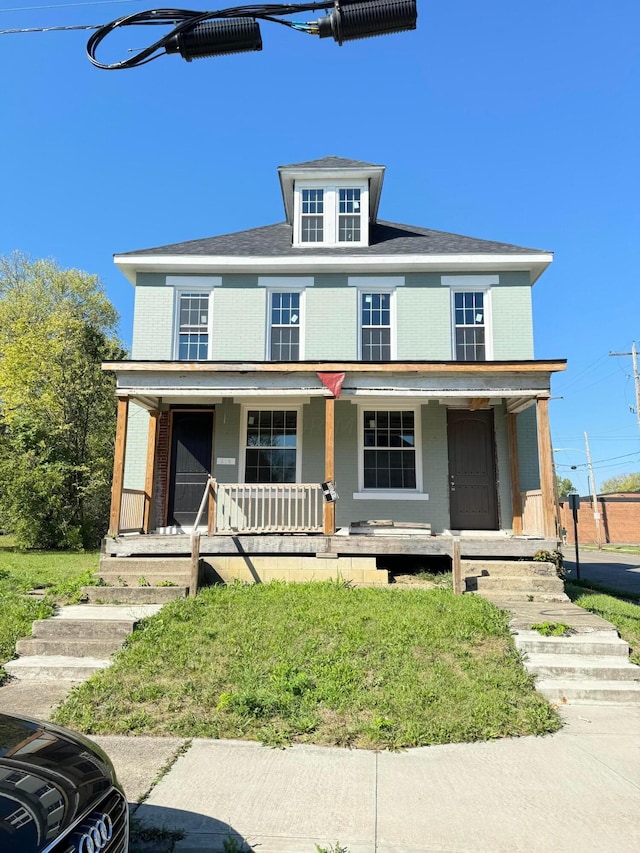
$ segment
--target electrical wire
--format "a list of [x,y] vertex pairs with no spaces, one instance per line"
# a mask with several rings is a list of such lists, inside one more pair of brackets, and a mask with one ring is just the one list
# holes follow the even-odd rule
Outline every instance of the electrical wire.
[[[179,34],[192,29],[203,21],[250,17],[281,24],[288,27],[311,34],[317,34],[317,27],[312,23],[294,22],[287,20],[282,20],[280,16],[333,8],[335,2],[331,1],[305,4],[279,4],[240,6],[216,11],[193,11],[168,8],[135,13],[115,20],[96,29],[87,42],[87,57],[96,67],[107,70],[116,70],[137,67],[148,63],[167,53],[166,46],[176,38]],[[158,25],[173,26],[173,29],[148,47],[140,50],[131,57],[116,63],[106,64],[99,61],[96,57],[97,48],[108,35],[120,28],[139,25]]]
[[30,11],[53,10],[68,8],[82,7],[100,5],[107,5],[127,3],[141,2],[141,0],[89,0],[89,2],[70,3],[41,5],[37,6],[26,6],[0,9],[0,13],[4,13]]

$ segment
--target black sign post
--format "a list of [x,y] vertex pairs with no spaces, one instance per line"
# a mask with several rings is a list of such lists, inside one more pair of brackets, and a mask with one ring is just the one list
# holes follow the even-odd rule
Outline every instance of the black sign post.
[[569,506],[572,511],[574,528],[575,555],[576,561],[576,578],[580,580],[579,546],[578,539],[578,512],[580,505],[580,496],[576,493],[569,493],[568,496]]

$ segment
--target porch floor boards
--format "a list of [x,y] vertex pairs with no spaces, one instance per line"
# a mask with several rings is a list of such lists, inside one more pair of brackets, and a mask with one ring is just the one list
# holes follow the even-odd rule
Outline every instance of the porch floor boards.
[[[390,554],[399,555],[434,556],[452,556],[454,537],[450,535],[425,535],[417,533],[409,535],[343,535],[326,536],[321,534],[230,534],[210,536],[201,535],[199,555],[284,555],[365,556]],[[529,559],[539,550],[554,551],[557,547],[557,540],[548,538],[514,537],[498,533],[494,536],[461,535],[460,540],[461,557],[473,557]],[[108,556],[188,556],[191,552],[191,536],[187,534],[136,534],[108,537],[103,540],[103,553]]]

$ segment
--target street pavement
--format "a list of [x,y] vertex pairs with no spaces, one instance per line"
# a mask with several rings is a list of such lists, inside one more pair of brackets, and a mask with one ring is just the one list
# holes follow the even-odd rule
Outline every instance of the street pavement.
[[[581,580],[585,580],[614,588],[622,592],[633,592],[640,593],[640,556],[616,552],[579,549],[580,575]],[[575,547],[570,545],[564,547],[563,551],[565,559],[564,564],[568,579],[576,579]]]
[[[562,708],[566,726],[556,735],[427,747],[395,753],[303,746],[275,750],[252,742],[196,739],[192,742],[145,738],[94,738],[110,752],[131,799],[152,788],[134,816],[145,825],[181,831],[185,836],[176,842],[173,853],[199,853],[229,850],[254,850],[259,853],[316,853],[316,845],[333,851],[345,848],[350,853],[508,853],[609,853],[636,853],[640,848],[640,707],[591,705]],[[166,774],[151,787],[162,765],[180,753]],[[144,849],[164,853],[170,849],[166,842]]]

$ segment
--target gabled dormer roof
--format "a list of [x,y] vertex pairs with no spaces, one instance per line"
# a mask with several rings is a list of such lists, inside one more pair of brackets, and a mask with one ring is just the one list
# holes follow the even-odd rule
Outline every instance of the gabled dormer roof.
[[294,215],[294,188],[296,180],[315,180],[322,181],[353,179],[369,181],[369,220],[372,224],[376,221],[385,170],[385,166],[332,155],[310,161],[278,167],[279,176],[282,190],[286,220],[290,225],[293,221]]

